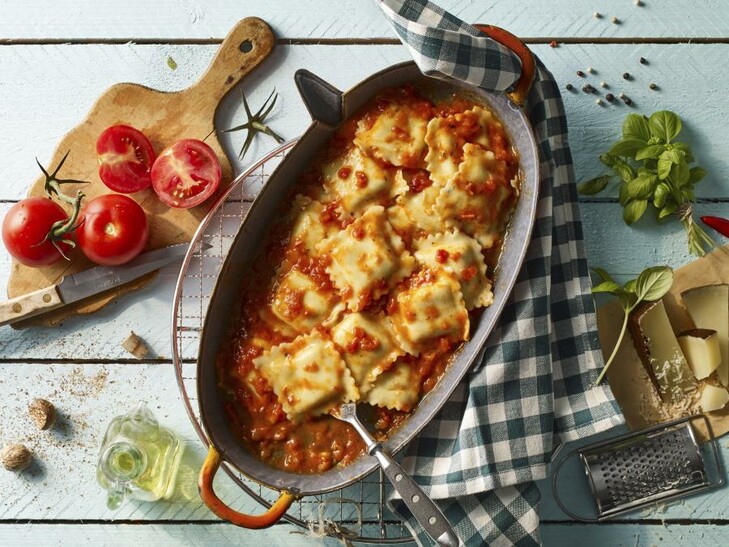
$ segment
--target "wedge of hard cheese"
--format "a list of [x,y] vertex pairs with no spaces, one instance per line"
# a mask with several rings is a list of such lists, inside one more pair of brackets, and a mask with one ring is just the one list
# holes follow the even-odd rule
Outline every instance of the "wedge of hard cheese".
[[699,405],[703,412],[708,412],[722,409],[729,401],[729,393],[726,388],[713,386],[708,384],[703,389],[699,401]]
[[718,367],[721,362],[721,352],[717,332],[710,329],[692,329],[679,334],[677,338],[689,365],[697,379],[703,379],[709,376]]
[[721,362],[717,370],[718,375],[721,385],[729,386],[729,285],[725,284],[696,287],[681,293],[682,300],[696,327],[700,329],[709,329],[716,330],[721,353]]
[[629,321],[629,326],[635,347],[648,374],[663,400],[668,403],[678,401],[696,390],[696,381],[674,333],[662,301],[658,300],[653,302],[646,302],[638,306],[631,315]]

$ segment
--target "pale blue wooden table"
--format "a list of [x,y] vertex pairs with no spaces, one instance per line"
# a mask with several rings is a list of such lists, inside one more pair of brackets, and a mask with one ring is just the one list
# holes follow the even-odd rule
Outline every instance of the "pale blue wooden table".
[[[122,299],[93,316],[70,319],[57,329],[0,330],[0,444],[23,441],[36,451],[36,464],[29,474],[0,473],[0,545],[39,544],[220,544],[317,545],[323,542],[291,534],[295,527],[283,523],[265,531],[244,531],[218,521],[198,500],[194,477],[204,454],[179,400],[171,359],[170,318],[175,270],[167,270],[147,289]],[[292,73],[304,66],[344,89],[377,69],[408,58],[372,1],[265,0],[58,1],[0,2],[0,216],[23,195],[36,176],[35,157],[46,163],[60,138],[81,120],[97,96],[114,83],[130,81],[165,90],[183,89],[200,77],[232,23],[253,14],[270,22],[280,42],[266,64],[242,86],[252,102],[259,104],[275,85],[281,96],[271,123],[288,139],[300,135],[309,119],[294,89]],[[646,113],[672,108],[683,116],[686,137],[710,175],[699,187],[699,214],[729,214],[729,141],[726,137],[727,93],[729,84],[729,5],[719,0],[675,2],[616,0],[497,0],[474,2],[442,0],[441,4],[465,20],[499,25],[526,39],[561,84],[573,83],[578,91],[564,93],[578,180],[602,173],[596,158],[616,138],[622,118],[630,111]],[[109,511],[93,478],[100,435],[109,419],[141,398],[147,400],[163,422],[177,430],[188,442],[180,484],[173,500],[154,504],[130,503],[115,512]],[[596,526],[574,523],[555,506],[545,484],[541,531],[545,545],[726,545],[726,489]],[[590,265],[603,267],[627,279],[647,266],[665,263],[677,267],[689,261],[680,227],[673,223],[658,227],[646,220],[629,229],[622,222],[615,196],[581,201]],[[53,433],[35,433],[26,414],[27,403],[37,396],[55,401],[69,426]],[[614,93],[626,92],[635,102],[632,110],[620,103],[601,106],[579,90],[584,81],[574,74],[589,67],[596,72],[587,79],[596,86],[603,79]],[[152,347],[152,357],[137,363],[119,345],[132,328]],[[226,97],[217,122],[220,129],[241,118],[239,93]],[[221,479],[220,492],[233,506],[253,510],[256,505],[230,483]],[[8,284],[9,256],[0,248],[0,286]],[[274,142],[259,139],[248,160],[270,150]],[[226,148],[234,157],[242,136],[225,137]],[[587,499],[570,489],[573,502]],[[719,442],[725,457],[729,452],[724,438]],[[630,82],[622,79],[624,71],[634,75]],[[565,488],[572,489],[572,477],[566,477]]]

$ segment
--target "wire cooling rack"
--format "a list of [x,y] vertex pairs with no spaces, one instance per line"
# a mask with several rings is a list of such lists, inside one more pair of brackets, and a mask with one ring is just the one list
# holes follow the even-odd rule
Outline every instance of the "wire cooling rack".
[[[201,441],[207,446],[209,442],[200,420],[196,379],[196,361],[201,333],[211,295],[224,260],[252,200],[277,166],[296,142],[292,140],[265,156],[239,176],[202,221],[194,237],[178,278],[173,308],[173,358],[178,385],[188,414]],[[356,483],[340,490],[317,496],[307,496],[294,503],[283,518],[320,536],[325,535],[354,542],[397,544],[412,540],[409,531],[385,505],[391,487],[379,469]],[[278,498],[279,492],[265,487],[247,478],[225,462],[222,466],[232,480],[261,504],[268,507]],[[209,245],[202,250],[202,243]]]

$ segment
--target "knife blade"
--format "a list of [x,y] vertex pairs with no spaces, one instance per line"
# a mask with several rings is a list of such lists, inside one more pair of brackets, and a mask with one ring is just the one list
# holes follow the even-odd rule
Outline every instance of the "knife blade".
[[143,253],[128,263],[120,266],[99,266],[65,276],[56,284],[34,292],[0,303],[0,326],[9,324],[38,315],[125,284],[146,274],[183,259],[188,249],[188,244],[184,243],[169,246]]

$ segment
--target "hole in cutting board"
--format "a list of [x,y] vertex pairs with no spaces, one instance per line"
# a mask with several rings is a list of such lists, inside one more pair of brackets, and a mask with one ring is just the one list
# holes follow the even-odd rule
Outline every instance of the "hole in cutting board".
[[246,53],[250,52],[253,48],[253,43],[249,40],[245,40],[240,44],[239,48],[241,52]]

